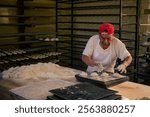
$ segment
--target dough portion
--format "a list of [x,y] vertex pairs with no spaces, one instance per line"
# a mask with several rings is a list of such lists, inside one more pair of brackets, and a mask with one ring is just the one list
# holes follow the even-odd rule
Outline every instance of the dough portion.
[[105,72],[104,72],[99,76],[106,77],[104,76],[109,76],[109,74]]
[[94,72],[89,75],[87,73],[83,72],[80,74],[80,75],[85,78],[87,78],[100,81],[104,81],[104,82],[113,80],[124,77],[125,76],[120,75],[122,74],[116,73],[110,74],[106,72],[104,72],[100,75],[95,72]]
[[80,75],[84,77],[87,77],[89,75],[85,72],[81,72]]
[[111,77],[118,78],[124,77],[122,75],[118,73],[115,73],[111,75],[113,76]]
[[99,77],[99,75],[95,72],[94,72],[90,74],[90,77]]

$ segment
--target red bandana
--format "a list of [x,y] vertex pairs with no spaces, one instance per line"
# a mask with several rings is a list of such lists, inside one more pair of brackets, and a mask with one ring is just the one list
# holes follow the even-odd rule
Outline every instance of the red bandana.
[[99,33],[106,32],[109,34],[109,35],[114,33],[114,26],[112,24],[108,23],[104,23],[100,25],[99,29]]

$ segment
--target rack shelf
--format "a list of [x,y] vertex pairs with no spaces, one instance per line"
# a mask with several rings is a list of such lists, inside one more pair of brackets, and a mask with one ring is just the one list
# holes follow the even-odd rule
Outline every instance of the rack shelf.
[[[73,14],[74,17],[82,17],[93,16],[91,17],[98,16],[119,16],[121,14]],[[69,14],[71,15],[66,14],[68,15],[58,15],[58,17],[67,17],[65,16],[69,17],[73,15]],[[126,14],[126,16],[127,16],[127,15]]]
[[[118,8],[121,6],[117,5],[107,5],[105,6],[90,6],[78,7],[74,7],[73,10],[92,10],[101,9],[105,9]],[[71,10],[73,8],[69,7],[71,8],[58,8],[58,10]]]
[[[88,3],[98,2],[102,2],[104,0],[84,0],[80,1],[78,0],[74,0],[73,3],[75,4]],[[59,3],[71,4],[71,0],[63,0],[65,1],[61,0],[58,0]],[[106,0],[109,1],[113,1],[111,0]]]
[[[113,9],[111,8],[115,9],[119,9],[120,7],[120,5],[106,5],[104,6],[91,6],[77,7],[73,7],[73,8],[74,11],[79,10],[91,10],[104,9]],[[58,10],[71,10],[72,8],[71,7],[69,8],[58,8]],[[123,6],[123,8],[136,8],[136,6]]]
[[32,26],[45,25],[49,25],[53,23],[0,23],[0,26]]
[[[33,61],[36,60],[37,60],[37,62],[44,59],[51,58],[48,60],[51,60],[55,58],[56,56],[60,56],[61,54],[60,52],[50,51],[48,50],[51,48],[55,48],[53,47],[48,45],[47,47],[43,46],[44,47],[38,47],[30,49],[25,49],[23,50],[15,48],[10,48],[0,49],[0,50],[3,54],[3,56],[0,56],[1,57],[0,60],[0,70],[2,70],[2,67],[4,71],[6,68],[7,70],[7,68],[20,65],[20,62],[28,62],[28,64]],[[5,66],[4,69],[2,66]]]
[[4,7],[15,8],[18,6],[16,5],[10,5],[4,4],[0,4],[0,7]]
[[46,15],[48,16],[44,15],[40,15],[34,16],[20,15],[0,15],[0,19],[2,17],[7,17],[16,18],[20,17],[21,18],[27,18],[31,17],[36,18],[40,17],[43,18],[50,17],[54,17],[56,16]]
[[144,42],[140,44],[142,47],[150,47],[150,42]]
[[57,33],[51,32],[32,32],[30,33],[12,33],[0,34],[0,37],[7,38],[8,37],[12,37],[25,36],[29,36],[42,35],[55,34]]
[[[104,22],[56,22],[59,23],[63,23],[61,24],[65,23],[69,23],[80,24],[98,24],[98,25]],[[115,25],[119,25],[119,23],[115,22],[109,22]]]
[[[96,32],[98,32],[98,29],[91,29],[77,28],[73,28],[73,30],[87,31]],[[124,33],[135,33],[135,31],[122,30],[121,32]],[[71,30],[71,28],[59,28],[59,30]],[[120,31],[119,30],[115,30],[115,33],[119,33]]]

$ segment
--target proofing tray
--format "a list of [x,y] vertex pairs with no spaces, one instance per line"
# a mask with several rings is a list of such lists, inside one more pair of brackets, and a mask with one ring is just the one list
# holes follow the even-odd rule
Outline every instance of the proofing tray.
[[49,91],[58,97],[63,98],[61,99],[72,100],[94,100],[103,98],[108,96],[113,95],[118,92],[116,91],[115,91],[107,89],[101,88],[89,83],[80,83],[78,84],[62,88],[51,90]]
[[98,86],[105,88],[107,88],[118,84],[129,80],[129,77],[125,76],[124,76],[120,78],[111,78],[111,80],[106,81],[100,80],[96,80],[88,77],[84,77],[79,74],[76,74],[75,76],[78,81],[82,82],[86,82],[91,83]]
[[[114,95],[110,95],[106,97],[99,99],[102,100],[121,100],[121,95],[116,95],[112,94]],[[65,100],[55,95],[51,95],[53,96],[47,96],[47,100]]]

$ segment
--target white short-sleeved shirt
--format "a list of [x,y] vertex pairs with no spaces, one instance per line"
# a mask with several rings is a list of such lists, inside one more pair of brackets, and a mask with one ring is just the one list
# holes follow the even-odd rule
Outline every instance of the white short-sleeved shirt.
[[[99,35],[95,35],[93,36],[89,39],[83,52],[83,55],[86,55],[90,57],[96,62],[98,62],[102,64],[104,68],[104,70],[108,72],[112,72],[112,73],[114,72],[114,68],[117,58],[119,58],[123,61],[127,56],[130,56],[130,54],[126,48],[125,44],[120,41],[120,40],[115,37],[113,37],[113,39],[110,45],[107,49],[103,49],[99,44],[100,40]],[[88,66],[87,70],[88,72],[96,70],[98,68],[94,67]]]

